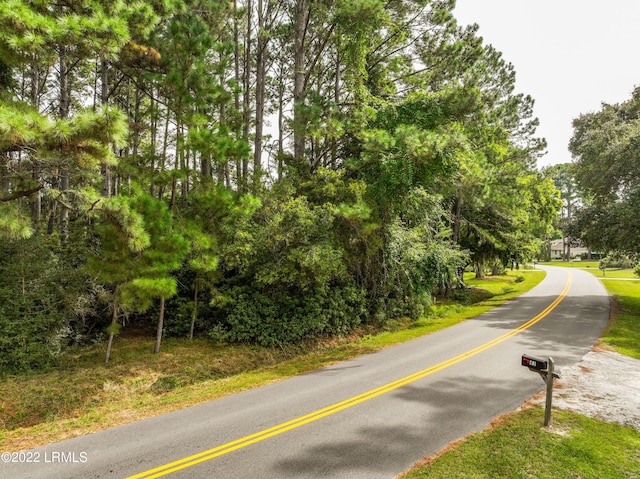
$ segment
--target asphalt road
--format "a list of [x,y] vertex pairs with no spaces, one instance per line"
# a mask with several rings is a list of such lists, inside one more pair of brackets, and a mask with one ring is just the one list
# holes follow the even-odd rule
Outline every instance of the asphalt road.
[[495,417],[515,409],[545,386],[540,377],[520,365],[522,353],[554,358],[557,371],[578,361],[592,347],[608,321],[609,304],[606,292],[596,277],[579,270],[549,267],[546,279],[528,293],[477,318],[417,340],[290,379],[186,409],[41,448],[1,457],[0,478],[147,478],[158,477],[185,478],[393,478],[425,456],[435,454],[452,441],[484,428]]

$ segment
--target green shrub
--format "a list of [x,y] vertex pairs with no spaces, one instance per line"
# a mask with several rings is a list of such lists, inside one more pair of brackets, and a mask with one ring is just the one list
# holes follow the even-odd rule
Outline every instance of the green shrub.
[[[236,288],[231,294],[233,299],[227,306],[226,316],[227,328],[226,336],[229,340],[237,342],[247,341],[266,346],[273,346],[295,342],[320,335],[345,335],[362,321],[366,311],[364,291],[351,286],[330,288],[322,288],[306,293],[290,291],[279,292],[270,294],[247,287]],[[215,328],[215,336],[219,337],[219,328]]]
[[634,267],[634,263],[633,259],[622,253],[618,252],[612,252],[600,261],[599,269],[618,268],[625,269]]
[[52,255],[42,255],[37,262],[24,245],[15,244],[2,247],[3,253],[11,252],[15,255],[4,256],[5,260],[0,263],[0,270],[3,280],[0,284],[0,372],[17,372],[47,368],[53,363],[60,348],[60,333],[64,333],[65,325],[65,315],[60,300],[63,296],[61,285],[60,268]]

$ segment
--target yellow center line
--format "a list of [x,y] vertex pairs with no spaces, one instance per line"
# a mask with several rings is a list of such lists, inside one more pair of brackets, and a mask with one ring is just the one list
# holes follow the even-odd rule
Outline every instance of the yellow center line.
[[540,313],[528,321],[516,328],[490,341],[468,351],[430,367],[348,399],[261,431],[164,465],[132,476],[126,479],[149,479],[161,477],[211,459],[264,440],[338,412],[396,389],[449,367],[489,349],[529,328],[547,316],[566,296],[571,284],[571,273],[569,273],[567,282],[563,290],[557,298]]

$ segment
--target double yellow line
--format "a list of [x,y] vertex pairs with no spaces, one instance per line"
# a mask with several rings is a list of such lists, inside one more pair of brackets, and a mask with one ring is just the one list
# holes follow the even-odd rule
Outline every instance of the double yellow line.
[[499,344],[529,328],[547,316],[565,297],[571,285],[571,273],[563,290],[557,298],[539,314],[520,326],[492,340],[466,352],[433,366],[379,387],[316,411],[261,431],[164,465],[132,476],[126,479],[149,479],[161,477],[212,459],[280,434],[356,405],[396,389],[442,370],[489,349]]

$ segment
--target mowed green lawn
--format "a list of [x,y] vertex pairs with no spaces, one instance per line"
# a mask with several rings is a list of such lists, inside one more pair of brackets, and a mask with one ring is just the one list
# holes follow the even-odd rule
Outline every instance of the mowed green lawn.
[[435,459],[424,461],[428,464],[408,473],[402,479],[580,479],[640,478],[640,432],[632,428],[606,423],[578,414],[555,410],[553,417],[553,428],[541,428],[543,411],[539,408],[530,408],[517,413],[508,414],[495,421],[491,427],[484,431],[473,435]]
[[603,271],[601,270],[588,270],[597,277],[604,278],[636,279],[640,280],[631,269],[608,269]]
[[562,261],[555,261],[539,263],[539,264],[543,265],[564,267],[590,269],[594,269],[598,270],[599,265],[599,261],[583,261],[577,260],[575,261],[568,261],[570,262]]
[[628,269],[612,268],[604,270],[605,271],[599,269],[599,262],[595,261],[576,261],[568,262],[555,261],[551,262],[539,263],[544,265],[584,269],[597,277],[612,278],[623,278],[627,279],[631,278],[640,279],[634,273],[632,269]]
[[[469,478],[483,479],[595,479],[640,478],[640,430],[602,422],[579,414],[563,411],[554,411],[551,429],[543,428],[543,411],[539,406],[510,414],[500,418],[484,431],[473,435],[434,458],[425,459],[424,464],[405,475],[404,479],[432,478],[443,479]],[[612,320],[601,338],[601,345],[640,360],[640,281],[604,279],[603,284],[614,298]],[[552,266],[580,267],[598,276],[603,275],[595,263],[564,263],[553,262]],[[607,270],[605,278],[634,278],[632,270]]]
[[618,352],[635,358],[640,360],[640,279],[637,281],[630,281],[608,280],[604,279],[603,283],[607,289],[610,295],[615,297],[613,306],[614,310],[615,320],[611,322],[601,338],[603,345]]

